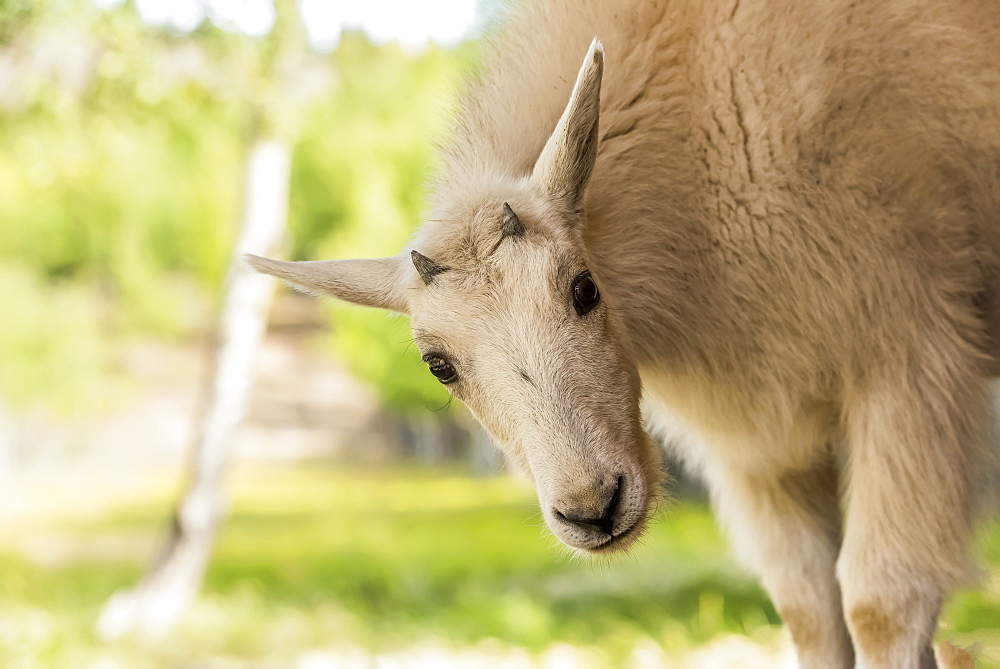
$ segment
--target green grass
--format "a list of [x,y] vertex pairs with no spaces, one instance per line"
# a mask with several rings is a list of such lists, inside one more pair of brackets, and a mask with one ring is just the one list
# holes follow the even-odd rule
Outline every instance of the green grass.
[[[90,631],[101,602],[115,589],[134,583],[156,543],[173,487],[161,479],[104,482],[84,475],[19,487],[15,492],[21,510],[4,519],[0,543],[0,667],[291,666],[305,650],[349,645],[380,653],[428,642],[456,648],[492,643],[537,653],[559,642],[592,648],[606,663],[615,664],[637,644],[651,642],[669,650],[686,649],[729,631],[773,640],[778,619],[763,592],[734,566],[707,510],[695,503],[676,503],[657,516],[645,541],[628,556],[598,561],[572,558],[543,530],[530,488],[507,478],[471,478],[460,474],[412,470],[343,470],[315,467],[242,470],[235,475],[230,513],[209,569],[203,596],[168,640],[143,644],[133,639],[104,645]],[[950,639],[991,644],[1000,637],[1000,525],[984,526],[979,547],[991,565],[984,589],[959,594],[947,609],[942,635]]]

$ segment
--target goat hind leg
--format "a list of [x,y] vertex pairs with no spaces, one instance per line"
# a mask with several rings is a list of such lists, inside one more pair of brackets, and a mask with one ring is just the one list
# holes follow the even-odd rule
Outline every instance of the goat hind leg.
[[846,669],[854,666],[854,655],[842,611],[840,592],[835,573],[835,563],[840,540],[840,516],[838,500],[837,469],[830,463],[809,471],[788,473],[779,477],[758,477],[721,470],[709,471],[709,482],[716,512],[734,543],[738,556],[757,573],[790,632],[803,669]]
[[930,382],[918,383],[908,382],[870,392],[847,409],[846,420],[851,459],[845,535],[838,568],[846,615],[860,666],[866,669],[929,668],[936,666],[931,645],[940,606],[947,591],[966,576],[966,547],[970,533],[975,463],[984,443],[985,395],[972,381],[945,389]]

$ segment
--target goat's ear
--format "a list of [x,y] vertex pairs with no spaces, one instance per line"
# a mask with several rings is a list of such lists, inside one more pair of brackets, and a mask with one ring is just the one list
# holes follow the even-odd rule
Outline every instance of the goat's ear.
[[248,264],[259,272],[275,276],[297,288],[313,294],[327,295],[360,305],[386,309],[401,313],[408,313],[408,306],[402,286],[402,257],[371,259],[291,262],[278,261],[248,254],[244,257]]
[[584,193],[597,156],[600,96],[604,60],[603,45],[595,38],[590,47],[579,73],[569,101],[554,131],[547,141],[534,167],[531,178],[534,186],[545,196],[563,204],[575,212],[582,207]]

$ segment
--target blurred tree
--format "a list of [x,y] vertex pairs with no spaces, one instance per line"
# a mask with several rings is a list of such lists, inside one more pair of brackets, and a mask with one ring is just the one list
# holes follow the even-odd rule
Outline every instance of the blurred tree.
[[[87,0],[50,0],[33,3],[28,15],[0,1],[0,21],[18,26],[10,43],[0,49],[0,207],[0,261],[7,270],[0,278],[13,317],[0,334],[0,402],[19,407],[56,404],[81,413],[101,408],[113,344],[136,333],[178,338],[197,331],[222,282],[235,235],[241,169],[251,137],[279,134],[295,142],[290,198],[291,256],[298,259],[386,254],[400,250],[421,216],[422,184],[433,165],[433,140],[444,132],[461,73],[473,61],[473,47],[409,54],[395,45],[374,46],[360,33],[345,34],[337,50],[325,58],[305,55],[297,65],[282,66],[277,76],[316,103],[288,105],[287,93],[267,95],[268,41],[233,35],[206,23],[189,35],[178,35],[144,26],[129,2],[102,13]],[[331,347],[397,411],[405,416],[444,404],[446,397],[418,362],[403,319],[386,319],[383,314],[336,305],[329,307],[334,331]],[[67,310],[52,307],[71,301],[85,317],[64,328]],[[87,338],[89,356],[73,355],[72,373],[55,374]],[[39,340],[32,324],[48,318],[49,336]],[[244,102],[257,99],[256,112]]]
[[[45,423],[55,411],[93,415],[131,400],[145,381],[121,374],[122,345],[149,335],[183,341],[199,334],[224,277],[236,234],[241,172],[255,138],[280,138],[294,149],[290,198],[291,254],[296,259],[387,254],[400,250],[421,215],[421,185],[433,164],[433,139],[442,134],[462,70],[472,61],[473,47],[407,52],[396,45],[374,46],[360,33],[347,33],[331,55],[285,58],[273,38],[256,39],[230,33],[206,21],[188,35],[149,27],[140,20],[132,2],[101,11],[88,0],[0,0],[0,251],[0,293],[4,294],[4,327],[0,329],[0,422],[35,411]],[[421,365],[404,320],[343,305],[328,306],[334,333],[328,344],[356,375],[370,382],[393,413],[426,427],[429,436],[456,417],[427,411],[446,405],[446,395]],[[32,458],[40,452],[29,431],[0,429],[0,450],[9,442]],[[289,90],[318,101],[299,104]],[[80,444],[96,452],[101,444]]]
[[228,270],[212,360],[212,372],[197,436],[193,445],[187,483],[171,521],[165,544],[148,573],[134,589],[115,593],[103,609],[96,629],[104,638],[113,638],[134,630],[151,637],[160,636],[170,629],[199,590],[223,512],[225,475],[231,460],[234,433],[245,413],[253,376],[253,361],[265,331],[273,287],[271,279],[251,272],[241,259],[245,253],[273,255],[283,234],[287,208],[292,142],[298,129],[295,122],[308,98],[299,82],[288,76],[303,66],[306,52],[304,32],[294,0],[274,0],[276,23],[260,47],[261,56],[245,90],[238,93],[252,109],[253,126],[245,173],[242,221]]

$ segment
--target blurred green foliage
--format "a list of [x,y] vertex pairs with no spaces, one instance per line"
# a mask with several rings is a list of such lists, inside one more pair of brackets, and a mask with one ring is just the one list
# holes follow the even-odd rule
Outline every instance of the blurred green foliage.
[[[290,207],[293,259],[315,259],[393,255],[401,249],[420,220],[424,184],[434,167],[433,141],[443,136],[465,66],[473,60],[472,48],[450,51],[434,49],[414,58],[394,47],[375,47],[359,34],[346,34],[331,58],[338,76],[336,94],[314,105],[304,123],[303,140],[296,146]],[[411,345],[407,319],[387,317],[386,313],[331,302],[329,308],[335,329],[332,345],[357,375],[373,383],[389,406],[402,411],[443,405],[448,395],[427,373]]]
[[[19,68],[24,86],[13,99],[0,100],[0,293],[4,295],[4,331],[0,336],[0,401],[20,407],[36,405],[81,411],[93,409],[111,373],[117,342],[138,336],[183,337],[207,328],[229,256],[238,217],[244,155],[255,138],[275,131],[293,143],[288,250],[295,259],[395,254],[419,221],[423,184],[433,166],[433,140],[443,132],[463,68],[473,61],[473,48],[408,53],[393,45],[373,46],[360,34],[346,34],[335,52],[293,61],[325,82],[307,103],[283,92],[277,81],[274,40],[239,37],[206,25],[183,37],[142,25],[130,3],[102,12],[85,0],[51,0],[37,3],[0,2],[0,55]],[[443,402],[441,392],[416,361],[404,323],[345,307],[330,307],[335,330],[332,346],[399,411]],[[53,389],[53,372],[72,360],[71,368]],[[75,79],[60,65],[78,59]]]
[[[306,650],[352,646],[379,653],[429,642],[460,649],[492,638],[499,648],[518,647],[535,654],[560,641],[593,651],[602,666],[616,666],[637,644],[652,643],[671,652],[686,649],[730,632],[773,641],[778,620],[764,592],[734,565],[706,507],[691,503],[676,504],[658,514],[643,542],[628,555],[598,560],[571,558],[543,528],[530,487],[508,478],[470,478],[459,473],[421,470],[341,470],[316,466],[290,469],[245,469],[235,473],[230,518],[224,526],[205,582],[204,595],[171,638],[146,646],[130,640],[104,645],[90,631],[100,605],[113,589],[132,584],[155,544],[172,486],[128,479],[126,493],[108,479],[78,502],[80,488],[64,478],[42,479],[20,492],[26,512],[7,518],[0,532],[0,667],[85,667],[102,658],[112,666],[291,666]],[[1000,659],[1000,525],[995,521],[980,528],[978,547],[987,572],[982,589],[960,593],[946,608],[939,637],[963,644],[981,643],[985,658]]]
[[0,10],[0,45],[7,43],[27,24],[31,22],[33,15],[38,12],[38,4],[32,0],[5,0],[4,6]]

